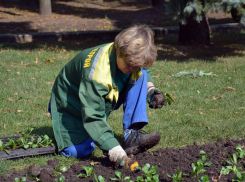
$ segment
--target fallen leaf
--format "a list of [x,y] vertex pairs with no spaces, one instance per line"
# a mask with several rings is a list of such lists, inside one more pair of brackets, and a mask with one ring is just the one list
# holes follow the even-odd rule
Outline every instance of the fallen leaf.
[[5,100],[13,101],[10,97]]
[[47,84],[52,85],[53,85],[54,82],[47,82]]
[[4,71],[12,71],[8,69],[7,69]]
[[233,115],[234,114],[240,113],[238,112],[233,111]]
[[217,99],[214,95],[212,100],[217,100]]
[[159,74],[156,76],[153,75],[152,77],[157,78],[161,77],[160,76],[160,74]]
[[13,111],[9,108],[6,109],[10,112],[11,112]]
[[17,94],[19,93],[14,93],[15,96],[19,95]]
[[6,129],[6,124],[4,122],[4,129]]
[[17,112],[24,112],[21,110],[17,110]]
[[7,84],[7,82],[4,83]]
[[226,87],[226,90],[237,90],[235,88],[231,87]]
[[17,73],[19,76],[20,72],[21,71],[19,71],[15,73]]
[[50,116],[50,113],[46,113],[45,115]]

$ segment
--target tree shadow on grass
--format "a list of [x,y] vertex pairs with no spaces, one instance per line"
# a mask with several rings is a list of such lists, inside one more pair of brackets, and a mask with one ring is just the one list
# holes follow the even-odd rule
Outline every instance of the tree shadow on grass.
[[211,35],[211,45],[209,46],[191,44],[187,45],[182,45],[178,44],[178,37],[170,37],[163,39],[158,39],[154,42],[158,45],[158,60],[183,62],[194,61],[198,61],[203,60],[209,62],[213,62],[217,61],[217,58],[221,57],[234,56],[243,57],[245,53],[245,34],[239,33],[233,33],[229,34],[215,34]]
[[[236,34],[215,34],[211,35],[211,40],[212,44],[210,46],[196,45],[179,45],[177,36],[170,37],[166,37],[161,39],[154,39],[158,49],[158,61],[175,61],[179,62],[196,61],[202,60],[210,62],[215,62],[219,57],[232,56],[244,56],[245,46],[245,34],[238,33]],[[90,39],[85,41],[73,41],[61,42],[39,43],[35,43],[13,44],[0,44],[0,49],[5,50],[9,49],[24,50],[33,50],[38,49],[51,50],[56,51],[60,49],[65,49],[68,51],[80,51],[84,49],[92,47],[106,43],[112,42],[113,40],[110,41],[106,40],[94,40]]]
[[54,133],[53,132],[53,128],[49,126],[44,126],[42,127],[34,128],[34,130],[32,130],[31,134],[34,134],[40,136],[48,135],[50,139],[53,139],[51,140],[55,141]]

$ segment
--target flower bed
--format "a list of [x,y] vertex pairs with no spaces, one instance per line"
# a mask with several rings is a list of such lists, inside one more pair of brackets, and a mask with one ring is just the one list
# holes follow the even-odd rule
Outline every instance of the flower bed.
[[[57,159],[48,161],[48,165],[42,167],[37,165],[30,166],[28,170],[16,171],[10,174],[0,176],[0,182],[9,181],[13,181],[17,178],[21,179],[25,177],[27,181],[36,181],[39,179],[43,181],[52,181],[65,179],[65,181],[97,181],[95,180],[102,182],[102,176],[105,182],[106,181],[118,180],[120,175],[121,179],[125,179],[126,176],[131,178],[126,180],[142,181],[147,179],[146,174],[147,171],[153,171],[151,180],[155,176],[155,181],[173,181],[174,176],[177,176],[177,172],[182,173],[181,176],[183,181],[195,182],[202,181],[211,181],[230,182],[236,178],[236,174],[227,166],[236,166],[237,171],[241,171],[245,166],[245,164],[242,159],[245,156],[239,155],[242,153],[245,140],[236,140],[228,139],[225,141],[221,138],[215,143],[210,142],[200,146],[195,143],[191,146],[187,146],[182,148],[168,148],[162,149],[152,152],[141,153],[134,156],[130,156],[133,164],[136,160],[141,168],[133,171],[125,167],[115,167],[108,159],[108,157],[100,158],[93,157],[93,158],[75,163],[70,166],[66,166],[68,170],[62,170],[65,166],[58,166],[59,162]],[[237,161],[234,160],[234,153],[236,156]],[[157,169],[155,174],[153,169]],[[202,161],[203,166],[199,165]],[[146,163],[149,163],[147,168]],[[204,165],[207,163],[211,165]]]

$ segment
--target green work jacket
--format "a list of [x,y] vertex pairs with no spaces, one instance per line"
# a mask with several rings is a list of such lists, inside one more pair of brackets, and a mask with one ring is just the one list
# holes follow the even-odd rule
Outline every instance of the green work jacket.
[[[110,43],[83,50],[69,62],[64,67],[60,72],[54,83],[51,96],[51,112],[53,128],[55,137],[59,151],[60,151],[69,146],[80,143],[89,137],[101,150],[109,150],[120,144],[116,139],[112,130],[106,121],[109,115],[114,108],[119,99],[122,99],[125,95],[136,82],[138,78],[142,75],[140,69],[133,72],[131,74],[127,84],[119,96],[116,74],[117,70],[116,55],[114,43]],[[151,71],[147,68],[147,74],[148,82],[152,80]]]

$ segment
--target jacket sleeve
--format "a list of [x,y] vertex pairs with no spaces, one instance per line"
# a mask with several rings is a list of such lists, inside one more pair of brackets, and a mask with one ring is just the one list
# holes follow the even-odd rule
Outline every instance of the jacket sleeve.
[[147,72],[147,82],[153,82],[152,73],[152,72],[149,68],[145,68],[145,69]]
[[109,89],[105,86],[93,80],[87,79],[85,79],[81,81],[79,89],[79,97],[81,101],[81,107],[82,121],[85,129],[93,141],[100,149],[105,150],[109,150],[118,145],[120,145],[118,141],[115,139],[114,134],[112,130],[106,121],[106,109],[107,107],[104,96],[108,94]]

